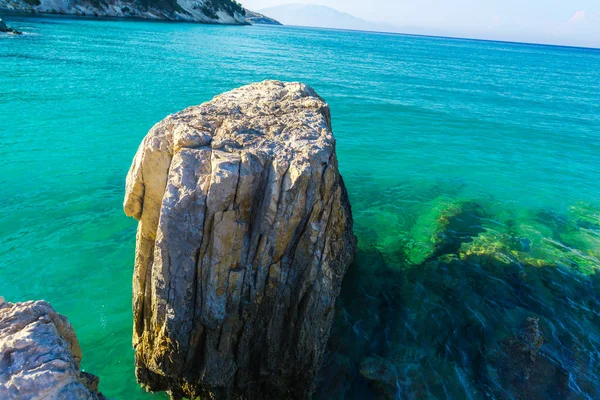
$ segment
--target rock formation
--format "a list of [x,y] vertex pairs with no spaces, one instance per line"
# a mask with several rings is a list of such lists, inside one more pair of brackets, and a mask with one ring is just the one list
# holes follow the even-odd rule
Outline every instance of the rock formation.
[[204,104],[174,114],[155,125],[140,145],[128,175],[124,207],[126,214],[139,220],[134,276],[134,339],[137,379],[151,391],[169,391],[174,398],[185,397],[264,399],[308,399],[312,391],[314,376],[320,366],[343,276],[353,259],[356,247],[349,201],[338,168],[328,106],[312,89],[302,84],[265,81],[225,93]]
[[1,19],[0,20],[0,33],[10,33],[18,35],[22,34],[22,32],[18,31],[7,26],[5,22]]
[[79,399],[96,400],[106,399],[98,390],[98,378],[88,373],[80,371],[81,351],[74,330],[65,317],[57,314],[47,302],[42,301],[18,303],[7,303],[0,296],[0,398],[4,400],[15,399],[29,400],[34,399],[61,400]]
[[[499,383],[508,398],[520,400],[550,398],[554,395],[560,399],[583,397],[574,394],[581,389],[569,384],[572,378],[566,370],[550,356],[541,350],[544,341],[539,324],[539,317],[528,317],[517,336],[507,338],[501,342],[499,348],[485,355],[491,367],[497,371]],[[577,361],[574,356],[570,361],[575,365]]]
[[77,15],[84,16],[130,18],[160,20],[186,21],[217,24],[247,24],[242,6],[234,0],[146,0],[142,1],[132,0],[106,0],[102,1],[92,0],[0,0],[0,10],[16,11],[20,12]]

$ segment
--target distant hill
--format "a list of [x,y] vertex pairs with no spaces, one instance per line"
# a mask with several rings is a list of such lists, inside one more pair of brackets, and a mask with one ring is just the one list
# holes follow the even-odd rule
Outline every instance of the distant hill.
[[282,25],[280,22],[272,18],[266,16],[260,13],[245,9],[245,13],[246,21],[254,25],[254,24],[277,25]]
[[296,3],[298,4],[284,4],[260,10],[261,13],[277,20],[285,25],[289,25],[343,29],[383,31],[396,31],[399,29],[393,25],[371,22],[337,10],[333,8],[321,5]]

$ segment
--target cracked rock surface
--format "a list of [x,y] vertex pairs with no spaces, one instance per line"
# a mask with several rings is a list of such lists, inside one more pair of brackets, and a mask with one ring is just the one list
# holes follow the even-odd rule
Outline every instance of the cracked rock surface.
[[133,283],[134,337],[137,380],[151,391],[168,391],[174,398],[205,396],[218,399],[309,399],[325,348],[343,275],[356,254],[350,205],[338,167],[328,105],[306,84],[267,81],[229,91],[206,103],[171,115],[153,127],[140,145],[126,180],[125,213],[139,220]]
[[98,390],[99,379],[94,375],[80,371],[81,351],[74,330],[65,317],[56,313],[49,303],[42,301],[32,301],[20,303],[8,303],[0,296],[0,399],[29,400],[39,399],[54,400],[102,400],[106,398]]

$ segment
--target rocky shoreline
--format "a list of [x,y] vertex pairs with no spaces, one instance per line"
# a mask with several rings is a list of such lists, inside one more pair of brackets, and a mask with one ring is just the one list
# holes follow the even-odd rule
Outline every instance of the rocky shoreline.
[[91,0],[80,0],[76,1],[62,0],[0,0],[0,10],[32,14],[49,14],[98,17],[140,19],[196,22],[212,24],[222,24],[243,25],[248,24],[244,16],[245,12],[242,6],[232,0],[176,0],[164,2],[153,0],[147,2],[143,5],[134,1],[120,1],[112,0],[104,2],[99,2]]
[[[9,13],[28,15],[35,14],[58,15],[100,18],[115,18],[147,20],[192,22],[210,24],[235,25],[252,25],[256,24],[283,25],[276,20],[244,8],[234,0],[174,0],[170,3],[163,3],[153,0],[142,6],[138,3],[133,1],[120,1],[98,2],[91,0],[82,0],[74,2],[63,0],[0,0],[0,10]],[[0,21],[0,32],[21,33],[8,28],[4,32]]]

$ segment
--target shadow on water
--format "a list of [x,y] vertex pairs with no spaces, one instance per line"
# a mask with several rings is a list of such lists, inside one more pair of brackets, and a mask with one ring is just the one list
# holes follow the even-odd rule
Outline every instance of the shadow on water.
[[331,334],[316,393],[315,399],[475,399],[486,398],[509,399],[600,399],[600,389],[596,383],[600,377],[600,279],[596,272],[600,247],[600,212],[589,205],[575,205],[564,215],[544,210],[529,212],[525,216],[505,213],[501,216],[492,216],[491,206],[471,200],[453,200],[441,194],[430,199],[427,208],[402,229],[408,233],[384,238],[372,231],[358,229],[360,250],[344,281]]

